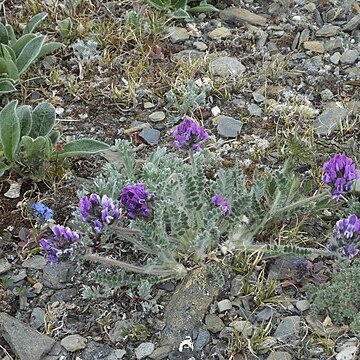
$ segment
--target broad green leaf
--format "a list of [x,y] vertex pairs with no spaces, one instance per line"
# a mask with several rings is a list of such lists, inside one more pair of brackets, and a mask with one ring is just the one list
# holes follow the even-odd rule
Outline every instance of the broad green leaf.
[[40,22],[44,20],[47,16],[48,15],[46,12],[42,12],[33,16],[29,21],[23,31],[23,35],[28,34],[33,32]]
[[1,47],[2,47],[2,51],[3,55],[6,59],[11,61],[15,63],[16,63],[16,56],[14,51],[10,46],[2,44]]
[[20,125],[18,117],[15,110],[17,105],[17,100],[14,100],[9,103],[1,110],[0,115],[0,139],[5,157],[11,162],[15,162],[15,156],[17,152],[20,140]]
[[16,38],[14,30],[12,26],[8,24],[4,27],[6,27],[8,34],[9,40],[9,44],[13,44],[16,40]]
[[56,42],[50,42],[45,44],[44,44],[37,57],[38,58],[40,58],[54,51],[65,47],[62,43]]
[[77,156],[84,156],[96,153],[105,151],[109,149],[109,145],[105,143],[91,139],[78,139],[68,143],[63,146],[63,150],[57,152],[51,157],[56,158],[56,157],[63,158]]
[[162,11],[165,10],[169,9],[169,5],[166,1],[160,0],[148,0],[148,3],[154,7],[158,10]]
[[16,90],[11,79],[0,79],[0,94],[3,94],[12,92]]
[[207,4],[203,4],[205,5],[201,5],[193,7],[192,6],[189,10],[188,8],[188,12],[195,13],[201,12],[199,13],[206,12],[218,12],[219,10],[215,7],[213,5]]
[[22,36],[11,46],[15,53],[16,57],[18,57],[21,52],[21,51],[27,43],[36,37],[36,35],[34,34],[26,34]]
[[17,65],[19,71],[19,75],[26,71],[26,70],[39,54],[43,45],[46,36],[40,35],[38,36],[27,43],[22,50],[17,59],[16,65]]
[[32,113],[32,123],[31,130],[29,134],[30,137],[35,138],[39,136],[45,136],[49,134],[52,130],[55,124],[56,118],[56,114],[54,106],[50,103],[44,102],[36,106]]
[[9,78],[15,81],[18,80],[18,71],[16,66],[11,60],[7,60],[3,58],[0,58],[0,76],[5,76],[3,77]]
[[182,9],[178,9],[176,10],[172,12],[171,11],[171,16],[176,19],[186,19],[190,18],[190,16],[186,10]]
[[0,177],[4,175],[4,174],[10,167],[10,166],[5,164],[5,163],[0,162]]
[[20,136],[22,137],[29,134],[31,130],[32,120],[31,107],[28,105],[22,105],[18,107],[16,111],[19,119],[20,125]]
[[52,146],[55,146],[60,136],[60,132],[56,130],[52,131],[48,136],[48,137],[50,140],[52,144]]
[[46,158],[47,138],[43,136],[40,136],[34,139],[28,136],[24,136],[21,140],[21,146],[25,155],[25,157],[29,158],[33,158],[44,159]]
[[9,40],[9,37],[7,29],[5,25],[1,23],[0,24],[0,43],[4,44],[8,44]]
[[181,9],[182,9],[186,10],[186,6],[188,1],[186,0],[172,0],[171,2],[171,6],[174,10]]
[[73,23],[70,17],[67,18],[59,22],[58,27],[58,29],[62,38],[68,38],[71,34],[73,27]]

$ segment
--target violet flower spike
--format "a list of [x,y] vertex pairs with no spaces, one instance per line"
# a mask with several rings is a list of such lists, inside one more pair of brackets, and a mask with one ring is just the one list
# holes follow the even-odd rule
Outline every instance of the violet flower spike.
[[153,197],[153,194],[148,191],[143,183],[138,183],[133,185],[128,185],[123,188],[121,192],[120,199],[121,204],[125,209],[127,213],[127,217],[131,219],[136,219],[138,216],[149,217],[151,212],[148,203]]
[[216,194],[218,195],[215,195],[211,198],[213,202],[216,207],[220,207],[222,211],[223,216],[227,217],[231,215],[231,205],[229,201],[223,199],[222,195],[220,194]]
[[201,145],[204,141],[208,139],[209,136],[205,130],[205,128],[199,125],[192,119],[186,116],[185,118],[175,129],[172,133],[172,135],[175,139],[174,143],[173,143],[176,148],[182,148],[191,149],[197,152],[201,150]]
[[359,173],[356,168],[356,166],[352,159],[342,154],[337,154],[331,158],[328,162],[324,163],[323,168],[324,174],[322,178],[323,182],[331,186],[332,187],[333,197],[337,201],[341,195],[350,191],[353,183],[355,180],[359,179]]

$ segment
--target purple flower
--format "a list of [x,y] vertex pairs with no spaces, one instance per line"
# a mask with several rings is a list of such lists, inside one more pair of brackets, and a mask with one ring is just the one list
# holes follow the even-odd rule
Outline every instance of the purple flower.
[[29,208],[31,215],[32,215],[41,223],[39,224],[43,224],[47,221],[53,218],[53,210],[51,209],[41,202],[37,202],[32,204]]
[[39,240],[39,244],[42,249],[45,253],[46,257],[50,263],[58,263],[60,259],[65,258],[69,258],[73,254],[74,248],[79,239],[79,234],[72,231],[69,227],[65,227],[60,225],[55,225],[52,230],[54,235],[51,239],[44,239]]
[[340,219],[336,224],[333,231],[333,241],[329,244],[328,248],[330,251],[334,251],[338,250],[342,254],[351,259],[359,253],[358,247],[360,236],[360,220],[355,214],[351,214],[346,218]]
[[359,174],[356,168],[355,164],[352,159],[342,154],[337,154],[331,158],[328,162],[324,163],[323,168],[324,174],[322,178],[323,182],[331,186],[333,192],[333,196],[335,200],[339,199],[340,195],[349,192],[351,189],[352,183],[359,178]]
[[211,198],[213,202],[216,207],[220,207],[222,211],[223,216],[228,217],[226,216],[230,216],[231,212],[231,205],[229,201],[223,199],[222,195],[221,194],[217,194]]
[[153,198],[153,194],[148,191],[143,183],[137,183],[137,184],[125,186],[122,191],[120,197],[120,201],[124,208],[126,209],[128,218],[135,219],[139,216],[149,217],[151,211],[148,205],[148,201]]
[[83,221],[88,222],[93,224],[93,228],[96,233],[100,233],[103,228],[104,224],[111,224],[114,220],[119,219],[121,214],[119,209],[112,199],[104,195],[101,199],[98,194],[91,194],[89,197],[85,196],[79,200],[79,206],[80,216]]
[[197,152],[201,150],[201,143],[208,139],[208,135],[203,126],[199,126],[192,118],[186,117],[175,129],[172,133],[172,136],[175,137],[174,146],[177,148],[184,148],[191,149]]

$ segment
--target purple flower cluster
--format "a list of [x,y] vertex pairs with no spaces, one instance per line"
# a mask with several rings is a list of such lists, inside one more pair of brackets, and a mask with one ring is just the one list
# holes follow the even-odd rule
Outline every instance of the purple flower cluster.
[[337,200],[340,196],[342,194],[349,192],[354,181],[359,178],[359,174],[356,168],[355,164],[352,159],[342,154],[337,154],[331,158],[328,162],[324,163],[323,168],[324,174],[322,178],[323,182],[331,186],[333,193],[333,197]]
[[358,245],[360,238],[360,219],[356,215],[352,214],[347,218],[345,218],[338,220],[334,228],[333,233],[334,242],[329,245],[329,250],[332,251],[338,250],[344,255],[350,259],[356,256],[359,252]]
[[60,259],[64,258],[68,258],[72,256],[74,250],[74,246],[79,239],[79,234],[75,232],[71,231],[69,227],[65,227],[60,225],[55,225],[52,230],[54,235],[51,239],[41,239],[39,242],[40,247],[42,248],[49,262],[53,263],[58,263]]
[[86,222],[92,223],[94,230],[97,234],[101,232],[105,224],[110,224],[116,219],[120,218],[121,213],[118,207],[113,200],[105,195],[101,199],[98,194],[91,194],[91,195],[82,197],[79,202],[79,208],[81,219]]
[[44,224],[47,221],[53,218],[53,210],[46,206],[43,202],[37,202],[32,204],[29,208],[29,212],[40,224]]
[[220,207],[222,211],[223,216],[228,217],[226,216],[230,216],[231,212],[231,205],[229,201],[223,199],[222,195],[221,194],[217,194],[211,198],[213,202],[216,207]]
[[175,129],[172,133],[172,136],[175,137],[174,146],[177,148],[182,148],[191,149],[197,152],[201,150],[201,143],[208,139],[208,135],[203,126],[199,126],[192,118],[186,117]]
[[120,201],[122,205],[126,210],[127,214],[127,217],[131,219],[135,219],[139,216],[149,217],[151,211],[148,204],[149,200],[153,199],[153,194],[148,191],[143,183],[137,183],[137,184],[125,186],[122,191],[120,197]]

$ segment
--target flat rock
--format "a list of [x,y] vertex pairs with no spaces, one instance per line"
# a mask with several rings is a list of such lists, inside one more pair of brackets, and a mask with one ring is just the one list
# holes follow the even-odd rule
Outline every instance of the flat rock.
[[262,115],[262,109],[256,104],[249,104],[247,108],[250,114],[250,115],[258,117],[261,117]]
[[11,265],[7,260],[2,258],[1,260],[0,258],[0,274],[6,273],[7,272],[11,269]]
[[264,17],[256,14],[246,9],[245,9],[238,7],[230,7],[220,11],[219,15],[222,20],[232,22],[238,22],[242,23],[243,22],[255,25],[265,26],[268,20]]
[[110,346],[101,344],[94,341],[91,341],[84,350],[80,353],[79,357],[82,359],[91,360],[117,360],[121,359],[125,356],[126,352],[125,350],[121,349],[114,349]]
[[143,342],[145,343],[141,343],[135,350],[135,355],[138,360],[144,359],[145,358],[152,354],[155,348],[155,346],[153,343],[149,342]]
[[160,135],[160,131],[149,127],[145,127],[139,134],[140,138],[142,138],[146,144],[147,143],[149,145],[157,145],[159,141]]
[[0,315],[0,328],[2,335],[13,351],[19,360],[37,360],[41,359],[51,350],[55,343],[55,340],[38,332],[17,319],[3,312]]
[[298,316],[288,316],[283,319],[278,326],[274,334],[275,337],[279,340],[284,341],[298,337],[300,329],[300,317]]
[[33,328],[37,329],[44,325],[45,319],[45,315],[46,315],[44,310],[38,307],[35,307],[32,311],[30,319],[30,323]]
[[198,352],[202,350],[209,342],[211,337],[210,332],[205,328],[201,328],[199,331],[198,335],[195,342],[194,343],[194,351]]
[[292,359],[291,354],[287,353],[289,352],[281,351],[274,351],[276,352],[272,352],[268,357],[267,360],[290,360]]
[[213,333],[217,333],[219,332],[225,327],[224,323],[220,317],[214,314],[207,314],[205,318],[206,329]]
[[180,343],[196,329],[201,328],[203,319],[213,299],[218,296],[220,289],[216,281],[209,277],[204,268],[198,268],[185,277],[171,298],[165,309],[164,313],[165,327],[162,333],[161,340],[159,346],[169,345],[176,349],[178,349]]
[[340,28],[338,26],[326,24],[326,25],[323,26],[314,34],[318,37],[329,37],[336,36],[338,33]]
[[166,116],[164,112],[162,111],[156,111],[149,115],[149,119],[153,122],[157,122],[162,121],[164,120]]
[[204,51],[207,50],[208,46],[208,45],[203,42],[199,41],[197,41],[193,43],[193,45],[196,49],[200,51]]
[[232,304],[230,300],[229,299],[225,299],[220,301],[217,303],[219,313],[221,313],[230,310],[232,308]]
[[354,360],[358,359],[357,354],[358,347],[354,345],[347,347],[338,353],[335,357],[336,360]]
[[360,23],[360,13],[349,20],[347,24],[342,28],[344,32],[345,31],[351,31],[359,27]]
[[228,116],[220,116],[218,120],[217,131],[218,132],[220,136],[228,138],[233,138],[237,137],[240,133],[242,128],[243,123],[240,121]]
[[359,52],[356,50],[349,49],[345,51],[344,52],[340,58],[340,62],[343,64],[354,64],[358,58],[359,56]]
[[314,52],[323,54],[325,52],[325,48],[323,44],[324,43],[322,43],[318,41],[305,41],[303,44],[304,49],[309,50]]
[[224,39],[230,36],[231,35],[231,31],[228,28],[224,27],[220,27],[218,28],[217,28],[208,33],[208,35],[211,39],[215,40],[220,39]]
[[334,54],[330,56],[330,60],[333,64],[337,65],[339,63],[341,56],[342,55],[338,52],[335,52]]
[[239,75],[244,72],[246,68],[245,67],[236,57],[232,57],[224,56],[212,60],[209,65],[210,69],[217,75],[223,77],[227,77],[231,76],[234,77]]
[[330,102],[325,108],[323,112],[314,120],[314,126],[315,130],[318,135],[328,135],[333,131],[338,129],[339,123],[345,119],[348,113],[348,110],[338,103]]
[[87,339],[77,334],[72,334],[74,335],[69,335],[62,339],[60,343],[67,351],[72,352],[73,352],[84,349],[86,347]]
[[172,348],[170,345],[166,345],[168,346],[164,346],[156,348],[149,356],[150,359],[157,360],[161,360],[167,358],[169,353],[171,352]]
[[235,320],[232,324],[233,328],[237,330],[238,332],[246,337],[251,337],[252,334],[254,330],[254,327],[250,321],[246,320]]
[[132,326],[133,322],[129,320],[118,320],[110,331],[109,334],[109,338],[112,343],[116,343],[122,341],[128,331]]
[[298,310],[303,312],[304,311],[308,310],[310,307],[310,302],[308,300],[304,299],[305,300],[301,300],[297,301],[295,305]]
[[172,43],[176,43],[184,41],[188,39],[189,39],[190,35],[186,29],[181,27],[173,26],[175,27],[170,27],[168,30],[169,36],[170,34],[170,39]]
[[199,59],[204,57],[204,53],[202,51],[190,49],[187,49],[171,55],[171,60],[176,62],[181,61],[189,63],[193,62]]
[[54,264],[47,263],[43,270],[43,283],[48,287],[54,289],[61,289],[66,287],[66,283],[69,282],[74,272],[73,264],[66,262]]
[[43,270],[47,263],[46,259],[43,256],[39,255],[35,255],[26,260],[22,263],[22,266],[26,268],[38,270]]

